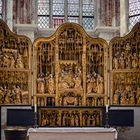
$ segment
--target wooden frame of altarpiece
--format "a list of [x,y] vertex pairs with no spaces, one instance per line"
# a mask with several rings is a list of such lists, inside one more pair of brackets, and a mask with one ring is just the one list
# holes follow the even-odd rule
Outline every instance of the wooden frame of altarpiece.
[[[86,125],[82,124],[73,125],[69,123],[63,124],[62,120],[66,117],[69,121],[69,117],[78,118],[80,122],[83,119],[82,116],[87,116],[90,122],[90,116],[96,119],[99,125],[97,126],[102,126],[102,117],[101,108],[97,109],[93,109],[89,108],[84,109],[81,107],[102,107],[106,105],[108,96],[107,85],[108,46],[105,40],[98,38],[90,38],[80,25],[73,23],[66,23],[59,27],[55,34],[50,37],[46,38],[39,38],[35,40],[33,45],[34,51],[34,86],[34,99],[37,106],[44,107],[44,106],[49,107],[60,107],[47,109],[40,108],[39,121],[41,127],[46,125],[53,126],[94,126],[96,125],[86,123]],[[58,121],[58,122],[51,120],[51,116]],[[49,122],[49,124],[44,123],[42,122]]]
[[31,84],[31,58],[32,44],[29,38],[25,36],[14,34],[16,33],[11,32],[7,25],[1,19],[0,21],[0,106],[9,105],[31,105],[31,95],[32,91]]
[[131,32],[127,35],[123,37],[119,37],[113,38],[110,42],[110,97],[111,105],[116,106],[139,106],[140,104],[140,22],[133,27],[133,28]]

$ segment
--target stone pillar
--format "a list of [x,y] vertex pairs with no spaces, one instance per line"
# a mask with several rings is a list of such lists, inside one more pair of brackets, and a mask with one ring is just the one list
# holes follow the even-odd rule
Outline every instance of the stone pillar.
[[80,13],[79,14],[79,22],[82,26],[82,10],[83,0],[79,0]]
[[6,22],[11,31],[13,31],[13,0],[6,0]]
[[[36,13],[37,14],[35,10],[37,7],[34,6],[37,6],[36,3],[38,1],[34,0],[11,0],[13,1],[14,5],[13,3],[13,10],[14,14],[13,15],[13,19],[15,24],[34,24],[35,22],[36,15],[35,17]],[[8,0],[10,1],[12,1],[10,0]]]
[[68,5],[68,1],[66,0],[64,0],[64,14],[65,24],[68,20],[68,7],[67,9]]
[[53,1],[51,0],[49,0],[49,16],[50,14],[49,18],[50,22],[49,23],[49,28],[53,28]]
[[124,36],[128,31],[128,22],[129,12],[128,14],[129,8],[129,0],[120,0],[120,36]]
[[14,23],[14,29],[16,30],[17,34],[24,35],[30,38],[32,42],[34,41],[36,32],[37,30],[37,10],[36,12],[37,6],[37,1],[35,0],[13,0],[14,4],[13,10],[14,12],[14,19],[13,17]]
[[119,1],[117,0],[95,0],[95,6],[96,4],[95,11],[95,31],[98,36],[102,38],[103,38],[109,42],[110,40],[111,39],[119,34],[119,21],[118,23],[119,15],[120,15],[119,12]]
[[37,31],[37,25],[35,24],[15,24],[15,29],[16,27],[17,34],[24,35],[30,38],[32,42],[35,40],[35,34]]

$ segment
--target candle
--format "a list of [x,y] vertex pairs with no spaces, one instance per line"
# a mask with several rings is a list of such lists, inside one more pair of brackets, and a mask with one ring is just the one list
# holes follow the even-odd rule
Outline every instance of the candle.
[[35,104],[34,107],[34,111],[36,114],[37,110],[37,104]]
[[108,103],[106,106],[106,113],[108,113]]

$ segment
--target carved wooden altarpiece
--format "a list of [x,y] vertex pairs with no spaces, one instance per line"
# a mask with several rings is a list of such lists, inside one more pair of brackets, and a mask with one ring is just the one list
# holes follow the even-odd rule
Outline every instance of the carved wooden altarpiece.
[[29,38],[25,37],[26,36],[17,35],[11,32],[6,24],[1,20],[0,21],[0,105],[29,105],[31,102],[31,52],[32,44]]
[[120,37],[114,38],[110,41],[110,93],[111,105],[124,106],[135,106],[140,105],[140,22],[138,23],[137,23],[129,34],[121,38]]
[[[64,118],[63,113],[69,116],[74,117],[78,117],[79,121],[82,116],[81,112],[83,111],[82,107],[87,106],[96,106],[101,107],[107,104],[107,99],[107,64],[108,46],[105,40],[99,38],[97,39],[89,37],[82,27],[80,25],[72,23],[67,23],[58,28],[55,34],[50,37],[46,38],[39,38],[35,40],[34,45],[34,91],[35,101],[38,106],[53,106],[51,107],[59,106],[59,108],[54,108],[54,110],[48,110],[41,108],[41,112],[45,111],[44,116],[47,116],[48,113],[53,114],[54,112],[58,112],[60,120]],[[94,109],[85,109],[87,111],[88,119],[93,115]],[[43,121],[41,113],[40,114],[40,125],[44,126]],[[71,107],[71,106],[76,108],[62,109],[61,107]],[[58,121],[60,123],[57,122],[59,126],[63,126],[62,121]],[[99,112],[102,110],[97,108],[95,111],[95,113],[97,109]],[[77,126],[81,126],[84,124],[74,125]],[[64,126],[71,125],[73,124],[66,124]],[[100,120],[99,126],[102,125]],[[93,125],[88,123],[87,126]],[[79,115],[75,115],[76,111]],[[92,110],[93,112],[89,113]],[[78,109],[75,107],[79,107]],[[44,118],[47,119],[47,117]]]
[[58,28],[55,34],[50,37],[46,38],[38,38],[34,43],[34,93],[36,100],[38,106],[102,106],[106,105],[107,97],[107,63],[108,47],[106,41],[102,39],[98,38],[92,38],[88,36],[81,26],[73,23],[67,23]]

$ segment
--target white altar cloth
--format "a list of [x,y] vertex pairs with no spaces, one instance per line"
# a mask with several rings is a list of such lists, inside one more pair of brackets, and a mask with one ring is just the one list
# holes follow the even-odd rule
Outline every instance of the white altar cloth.
[[63,127],[64,128],[31,128],[28,130],[29,140],[116,140],[117,138],[117,133],[116,129],[112,128],[94,128],[81,127],[71,128],[72,127],[67,128]]

